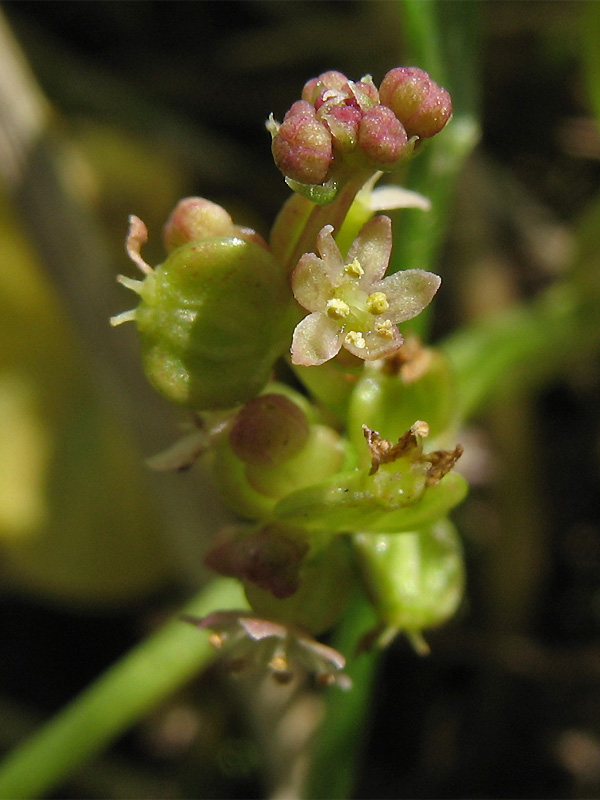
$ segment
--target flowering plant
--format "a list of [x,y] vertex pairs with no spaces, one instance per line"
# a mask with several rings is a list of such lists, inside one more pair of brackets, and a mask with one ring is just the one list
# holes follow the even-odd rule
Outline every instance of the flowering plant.
[[[210,450],[222,495],[239,520],[218,533],[208,548],[205,562],[219,573],[241,580],[256,618],[253,622],[248,613],[213,615],[197,625],[219,629],[219,642],[248,638],[257,645],[267,638],[294,643],[266,660],[292,669],[293,653],[323,650],[309,635],[327,631],[342,614],[348,597],[358,585],[369,595],[388,642],[395,632],[406,631],[421,653],[426,649],[421,629],[442,623],[456,611],[462,594],[462,557],[456,532],[445,517],[466,492],[465,480],[452,470],[463,449],[426,451],[428,399],[405,431],[371,429],[375,405],[356,392],[367,362],[380,366],[369,378],[390,395],[382,401],[394,422],[406,419],[404,399],[384,386],[393,363],[414,359],[414,344],[407,349],[398,325],[418,315],[434,299],[441,278],[421,269],[401,270],[386,276],[392,248],[392,225],[389,216],[375,216],[374,185],[384,171],[392,172],[420,151],[423,140],[440,132],[452,114],[449,95],[418,68],[391,69],[378,89],[369,75],[356,82],[333,70],[309,81],[280,124],[269,118],[274,160],[294,192],[280,213],[267,244],[256,232],[235,225],[226,210],[200,197],[181,201],[165,225],[166,260],[154,270],[140,255],[148,232],[138,217],[131,218],[126,251],[145,276],[143,280],[118,279],[142,298],[137,308],[113,318],[113,325],[132,319],[138,325],[146,374],[163,395],[193,411],[202,429],[153,462],[162,467],[187,467],[203,450]],[[272,372],[283,357],[305,386],[305,392],[274,381]],[[408,573],[403,562],[408,551],[393,544],[398,539],[419,553],[417,574]],[[431,394],[442,391],[450,376],[425,369],[419,380],[433,379]],[[407,195],[390,187],[382,206],[407,204]],[[323,674],[331,675],[345,660],[327,655]],[[345,226],[352,241],[344,258],[337,240]],[[338,378],[324,393],[329,377],[316,375],[322,368],[336,370]],[[425,576],[435,572],[438,592],[432,596]],[[399,371],[391,384],[403,386]],[[417,588],[407,597],[406,581]],[[398,441],[384,438],[392,431]]]

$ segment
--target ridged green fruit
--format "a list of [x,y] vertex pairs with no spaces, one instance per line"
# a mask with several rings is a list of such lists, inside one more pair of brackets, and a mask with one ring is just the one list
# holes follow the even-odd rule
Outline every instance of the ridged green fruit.
[[274,363],[289,344],[292,327],[289,318],[291,294],[283,268],[266,249],[259,244],[236,237],[218,237],[185,244],[173,251],[163,263],[149,273],[137,290],[142,300],[132,316],[140,334],[143,363],[148,378],[158,391],[175,403],[198,411],[236,407],[256,396],[268,380]]

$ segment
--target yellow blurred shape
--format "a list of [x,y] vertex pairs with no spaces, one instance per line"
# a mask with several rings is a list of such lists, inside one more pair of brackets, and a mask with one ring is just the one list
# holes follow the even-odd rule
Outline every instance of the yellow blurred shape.
[[42,424],[36,413],[35,402],[35,387],[27,377],[6,372],[0,375],[0,536],[18,536],[31,533],[47,519],[47,505],[45,495],[45,480],[51,444],[49,431]]

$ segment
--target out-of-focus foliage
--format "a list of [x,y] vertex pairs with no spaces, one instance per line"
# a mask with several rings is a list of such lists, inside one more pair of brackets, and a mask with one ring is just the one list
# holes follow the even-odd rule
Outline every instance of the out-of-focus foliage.
[[143,466],[131,436],[115,418],[91,382],[65,310],[26,241],[17,220],[4,199],[0,211],[0,234],[2,257],[0,300],[3,323],[0,327],[0,531],[3,567],[11,584],[60,602],[106,606],[130,600],[159,586],[170,570],[146,487]]

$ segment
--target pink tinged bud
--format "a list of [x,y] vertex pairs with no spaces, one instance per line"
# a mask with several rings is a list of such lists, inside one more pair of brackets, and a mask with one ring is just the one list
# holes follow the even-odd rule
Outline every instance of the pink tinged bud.
[[379,92],[381,103],[391,108],[401,122],[408,119],[416,112],[427,97],[431,81],[427,73],[418,68],[410,67],[399,67],[387,72],[380,86]]
[[399,67],[388,72],[384,78],[379,90],[381,102],[392,109],[397,118],[403,123],[409,136],[415,135],[426,138],[434,135],[442,129],[452,114],[452,105],[449,93],[433,81],[425,71],[415,67]]
[[422,138],[428,138],[440,132],[449,119],[452,113],[452,105],[449,93],[444,89],[432,83],[431,89],[427,98],[419,110],[406,123],[410,131],[411,135],[416,135]]
[[190,197],[181,200],[170,215],[164,228],[164,241],[166,249],[170,252],[182,245],[194,241],[199,241],[216,237],[233,235],[235,227],[231,217],[224,208],[208,200],[198,197]]
[[372,164],[380,168],[389,167],[398,163],[410,148],[406,131],[390,108],[380,105],[369,109],[364,115],[361,121],[358,133],[358,140],[359,146]]
[[365,76],[362,80],[355,83],[351,87],[353,93],[358,103],[363,110],[380,103],[379,93],[370,76]]
[[284,121],[295,116],[309,116],[315,117],[315,109],[310,103],[304,100],[299,100],[292,104],[292,105],[286,113],[284,117]]
[[287,178],[306,184],[321,184],[326,181],[333,155],[331,134],[325,125],[313,116],[298,113],[286,118],[279,128],[272,141],[272,152],[276,165]]
[[355,149],[357,143],[359,126],[362,118],[362,113],[358,107],[350,105],[324,104],[317,113],[318,118],[326,124],[330,131],[335,144],[344,151],[350,151]]
[[247,242],[252,242],[259,245],[264,249],[270,252],[269,246],[264,237],[252,229],[244,226],[234,225],[232,233],[233,236],[242,239]]
[[327,90],[342,91],[348,82],[348,78],[342,73],[337,71],[327,71],[319,76],[308,81],[305,85],[302,92],[302,99],[314,105],[319,97]]
[[247,464],[258,466],[275,466],[284,462],[298,453],[307,441],[309,433],[309,423],[304,413],[297,404],[280,394],[264,394],[255,398],[245,405],[238,415],[229,436],[230,445],[235,455]]

